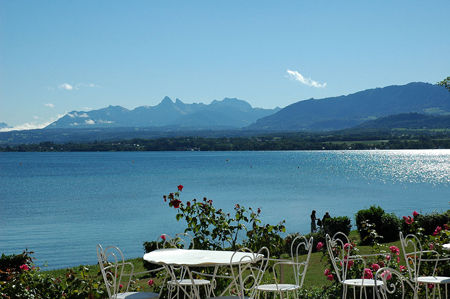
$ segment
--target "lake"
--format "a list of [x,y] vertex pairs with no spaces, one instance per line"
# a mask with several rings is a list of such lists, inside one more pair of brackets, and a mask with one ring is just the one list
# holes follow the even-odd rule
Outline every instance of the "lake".
[[49,153],[0,153],[0,253],[19,253],[26,248],[35,252],[36,264],[50,269],[96,263],[96,243],[119,246],[129,258],[143,256],[143,242],[155,240],[163,233],[172,234],[184,230],[184,223],[175,221],[175,210],[163,202],[162,195],[175,191],[179,184],[185,185],[180,199],[187,200],[207,198],[213,200],[216,207],[231,211],[236,203],[262,209],[262,222],[274,224],[286,219],[287,232],[309,233],[311,210],[315,209],[320,218],[328,210],[332,216],[349,216],[353,222],[356,211],[378,204],[388,212],[399,216],[410,215],[415,210],[421,213],[440,212],[449,209],[450,191],[450,150],[393,150],[389,151],[300,151],[278,152],[101,152]]

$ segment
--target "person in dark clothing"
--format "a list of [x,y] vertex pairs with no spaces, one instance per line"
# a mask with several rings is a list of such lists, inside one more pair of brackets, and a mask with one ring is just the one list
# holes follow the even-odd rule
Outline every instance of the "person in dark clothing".
[[316,222],[317,218],[316,217],[316,212],[317,211],[313,210],[311,216],[311,233],[314,233],[316,230]]
[[329,212],[326,212],[322,219],[322,225],[326,224],[325,223],[325,220],[332,217],[330,216]]

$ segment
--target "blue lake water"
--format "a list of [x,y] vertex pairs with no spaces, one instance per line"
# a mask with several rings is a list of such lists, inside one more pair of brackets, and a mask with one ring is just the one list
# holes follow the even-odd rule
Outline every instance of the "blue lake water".
[[19,253],[26,248],[34,251],[37,265],[48,265],[48,269],[96,263],[96,243],[120,246],[127,257],[138,257],[143,255],[142,241],[156,240],[160,234],[179,232],[184,229],[183,223],[175,220],[175,210],[162,201],[162,195],[175,191],[178,184],[184,185],[181,200],[206,197],[225,210],[231,210],[236,203],[262,209],[262,222],[274,224],[285,218],[288,232],[308,233],[311,210],[315,209],[320,217],[328,210],[332,216],[349,216],[353,221],[355,212],[374,204],[400,216],[409,215],[415,210],[425,213],[450,209],[450,150],[400,150],[396,151],[303,151],[281,152],[123,152],[53,153],[0,153],[0,253]]

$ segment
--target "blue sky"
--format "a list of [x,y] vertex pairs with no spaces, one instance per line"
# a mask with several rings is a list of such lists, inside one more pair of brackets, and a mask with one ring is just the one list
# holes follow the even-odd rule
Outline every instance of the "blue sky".
[[179,1],[42,1],[0,0],[0,121],[19,128],[37,128],[72,110],[98,109],[110,105],[120,105],[130,109],[144,105],[155,106],[167,95],[173,99],[178,98],[187,103],[199,102],[208,103],[228,97],[236,97],[248,101],[252,106],[265,108],[284,107],[300,100],[348,94],[365,89],[419,81],[435,83],[450,75],[450,39],[448,34],[450,1]]

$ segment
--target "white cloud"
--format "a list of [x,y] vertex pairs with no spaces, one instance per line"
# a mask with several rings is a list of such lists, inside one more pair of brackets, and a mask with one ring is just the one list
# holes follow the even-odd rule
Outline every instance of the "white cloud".
[[85,123],[89,125],[94,125],[95,123],[95,121],[91,119],[87,119],[89,120],[85,120]]
[[296,71],[290,70],[289,69],[287,70],[288,76],[289,78],[293,80],[298,81],[301,83],[306,85],[309,86],[317,88],[322,88],[326,87],[327,83],[320,83],[311,79],[312,78],[305,78],[303,75]]
[[54,104],[50,103],[46,103],[43,105],[50,108],[54,108],[56,106]]
[[49,125],[60,118],[64,116],[64,115],[61,114],[54,118],[53,118],[46,122],[38,124],[33,122],[26,123],[9,128],[6,128],[0,129],[0,132],[14,131],[19,130],[24,130],[41,129]]
[[71,85],[67,83],[64,83],[60,85],[57,87],[60,89],[68,90],[69,91],[74,89],[75,88]]

